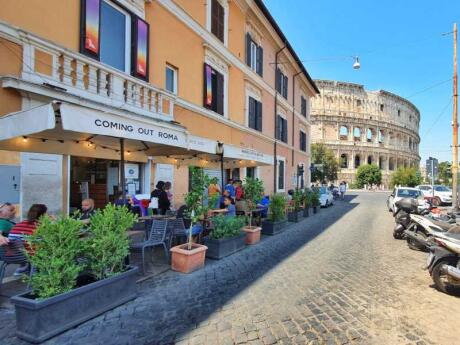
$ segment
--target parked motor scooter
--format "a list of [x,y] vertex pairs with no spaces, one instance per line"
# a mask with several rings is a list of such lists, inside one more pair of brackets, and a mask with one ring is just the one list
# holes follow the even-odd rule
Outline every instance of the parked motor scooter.
[[425,215],[410,214],[411,221],[411,225],[403,231],[406,238],[409,248],[416,250],[428,251],[429,247],[433,244],[433,237],[440,234],[444,233],[450,230],[459,227],[455,224],[451,224],[446,222],[435,220]]
[[395,220],[396,224],[392,234],[395,239],[402,239],[404,236],[404,230],[408,229],[411,225],[411,219],[410,214],[428,214],[430,209],[419,209],[417,200],[410,198],[405,198],[400,200],[396,204],[397,210],[395,214]]
[[430,252],[427,259],[426,266],[438,290],[450,294],[459,291],[460,285],[460,233],[447,232],[437,234],[433,237],[435,244],[430,247]]

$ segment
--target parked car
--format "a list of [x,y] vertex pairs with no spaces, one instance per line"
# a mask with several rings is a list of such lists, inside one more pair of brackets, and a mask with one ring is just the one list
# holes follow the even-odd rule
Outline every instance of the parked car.
[[397,208],[395,204],[398,201],[405,198],[411,198],[417,200],[419,209],[428,208],[429,206],[428,202],[426,201],[422,192],[418,188],[406,187],[398,187],[393,190],[392,194],[388,197],[387,202],[387,207],[389,211],[393,213],[393,216],[397,212]]
[[321,187],[319,188],[320,206],[323,207],[328,207],[332,205],[334,200],[332,192],[326,187]]
[[431,185],[420,185],[416,187],[423,193],[424,197],[432,199],[433,206],[438,206],[442,204],[448,204],[452,203],[452,190],[446,186],[440,185],[434,185],[434,193]]

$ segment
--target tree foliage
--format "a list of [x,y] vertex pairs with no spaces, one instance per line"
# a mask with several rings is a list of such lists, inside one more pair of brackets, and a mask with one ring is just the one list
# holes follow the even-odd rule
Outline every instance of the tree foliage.
[[339,167],[339,163],[335,156],[333,151],[330,149],[328,149],[324,144],[319,143],[315,144],[311,144],[311,148],[312,164],[321,164],[324,166],[320,169],[315,169],[312,173],[311,181],[333,181],[337,180],[337,175]]
[[358,169],[356,175],[356,181],[358,188],[363,188],[365,184],[366,185],[370,185],[374,184],[378,185],[381,183],[382,179],[382,175],[381,171],[379,167],[373,164],[367,164],[365,165],[361,165]]
[[409,187],[414,187],[422,183],[422,179],[420,174],[416,168],[398,168],[391,176],[391,186],[393,187],[399,185]]
[[451,164],[451,163],[446,161],[444,162],[439,163],[438,168],[438,179],[443,183],[450,186],[452,177]]
[[249,213],[249,225],[252,226],[252,213],[256,208],[258,203],[261,199],[264,193],[264,189],[263,182],[257,178],[246,177],[244,181],[243,187],[244,191],[244,198],[247,204]]

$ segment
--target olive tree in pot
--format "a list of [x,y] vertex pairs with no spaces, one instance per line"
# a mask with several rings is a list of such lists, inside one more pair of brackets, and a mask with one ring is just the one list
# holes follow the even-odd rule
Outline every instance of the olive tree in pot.
[[309,211],[312,206],[312,196],[313,192],[311,190],[305,189],[303,195],[303,200],[304,206],[303,213],[303,217],[309,217],[310,213],[310,211]]
[[205,174],[201,168],[197,167],[191,167],[191,189],[185,196],[185,200],[186,208],[191,220],[188,232],[188,240],[186,244],[179,245],[171,248],[172,257],[171,262],[172,269],[184,273],[189,273],[198,269],[204,267],[207,246],[193,242],[192,229],[195,224],[206,216],[209,210],[216,202],[216,197],[208,199],[205,192],[212,180]]
[[256,243],[260,241],[260,237],[261,227],[255,226],[252,225],[253,215],[253,211],[257,208],[257,204],[261,198],[263,194],[264,190],[262,181],[256,178],[246,177],[243,186],[244,190],[244,197],[246,201],[248,214],[249,224],[242,229],[246,234],[246,244],[250,245]]
[[245,223],[244,217],[230,216],[225,216],[221,215],[213,218],[213,222],[214,228],[208,237],[205,238],[205,243],[208,248],[206,256],[213,259],[220,259],[230,255],[244,248],[245,246],[245,233],[241,231]]
[[303,196],[302,192],[298,189],[296,190],[295,190],[292,198],[293,204],[291,209],[288,213],[288,221],[291,222],[298,222],[303,215],[303,211],[301,207],[303,202]]
[[274,235],[284,230],[286,223],[285,213],[286,203],[286,198],[284,194],[271,194],[270,199],[268,214],[268,218],[262,222],[262,233],[266,235]]
[[79,221],[68,217],[61,217],[55,220],[45,217],[41,218],[35,233],[27,240],[31,242],[27,256],[35,271],[30,279],[31,291],[11,298],[11,302],[15,305],[17,332],[18,337],[33,343],[39,343],[124,303],[136,297],[136,279],[137,267],[125,266],[124,261],[130,248],[125,230],[134,224],[135,218],[126,208],[109,205],[103,210],[98,210],[91,220],[91,224],[85,239],[81,238],[83,224]]

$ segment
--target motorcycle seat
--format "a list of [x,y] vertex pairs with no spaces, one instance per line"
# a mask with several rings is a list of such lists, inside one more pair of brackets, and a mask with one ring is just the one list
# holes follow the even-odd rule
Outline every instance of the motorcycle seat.
[[456,224],[452,224],[441,221],[433,220],[431,220],[433,224],[434,224],[439,227],[445,231],[449,231],[452,228],[457,226]]

